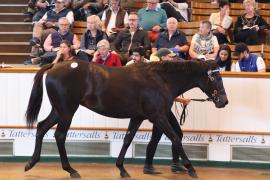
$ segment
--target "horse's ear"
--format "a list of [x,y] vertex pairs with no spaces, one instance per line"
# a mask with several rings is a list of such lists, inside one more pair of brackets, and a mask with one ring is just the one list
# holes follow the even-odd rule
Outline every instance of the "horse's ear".
[[210,67],[207,69],[213,70],[218,68],[217,60],[207,60],[206,62],[208,63],[206,64]]

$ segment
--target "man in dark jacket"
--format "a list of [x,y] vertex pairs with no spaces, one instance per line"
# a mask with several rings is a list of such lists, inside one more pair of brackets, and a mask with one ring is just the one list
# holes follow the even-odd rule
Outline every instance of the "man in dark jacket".
[[153,55],[154,54],[161,48],[173,48],[170,50],[173,50],[178,54],[180,58],[185,58],[185,55],[189,48],[189,47],[185,34],[183,33],[178,30],[177,29],[178,22],[177,21],[175,18],[172,17],[167,20],[167,30],[159,34],[157,41],[155,43],[154,48],[152,48]]
[[114,48],[121,58],[122,64],[126,64],[127,61],[132,49],[140,46],[144,48],[144,50],[150,50],[151,46],[149,37],[146,31],[142,30],[138,28],[139,19],[137,14],[132,12],[129,16],[128,20],[128,24],[129,28],[119,33],[114,41]]

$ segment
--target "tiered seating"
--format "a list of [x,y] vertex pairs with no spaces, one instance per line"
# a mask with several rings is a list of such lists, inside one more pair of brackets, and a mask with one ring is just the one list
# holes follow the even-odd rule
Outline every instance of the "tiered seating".
[[196,21],[207,20],[209,19],[211,13],[217,12],[219,11],[218,4],[214,3],[206,3],[196,2],[192,1],[191,4],[192,21]]
[[178,28],[183,32],[186,34],[188,42],[190,43],[193,35],[199,31],[199,27],[200,23],[199,21],[195,21],[193,22],[179,22],[178,24]]
[[86,26],[87,28],[86,22],[82,21],[75,21],[73,24],[72,32],[77,35],[78,39],[80,40],[83,33],[86,32]]

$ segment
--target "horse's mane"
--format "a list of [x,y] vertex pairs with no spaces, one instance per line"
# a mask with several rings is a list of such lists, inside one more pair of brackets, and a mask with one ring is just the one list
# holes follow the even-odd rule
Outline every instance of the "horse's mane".
[[190,60],[186,61],[169,61],[155,62],[143,63],[139,63],[136,65],[140,67],[137,67],[143,69],[146,71],[150,71],[167,72],[173,72],[192,73],[201,74],[206,72],[209,70],[214,69],[217,67],[216,63],[208,61],[201,61]]

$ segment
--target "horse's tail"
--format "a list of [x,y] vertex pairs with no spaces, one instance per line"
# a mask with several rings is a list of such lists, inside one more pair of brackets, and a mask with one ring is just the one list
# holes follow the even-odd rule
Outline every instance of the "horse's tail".
[[52,68],[54,64],[47,64],[49,65],[44,65],[37,73],[35,76],[34,81],[28,105],[25,116],[26,118],[26,123],[28,128],[33,128],[33,125],[37,120],[38,115],[41,107],[43,96],[43,74],[48,70]]

